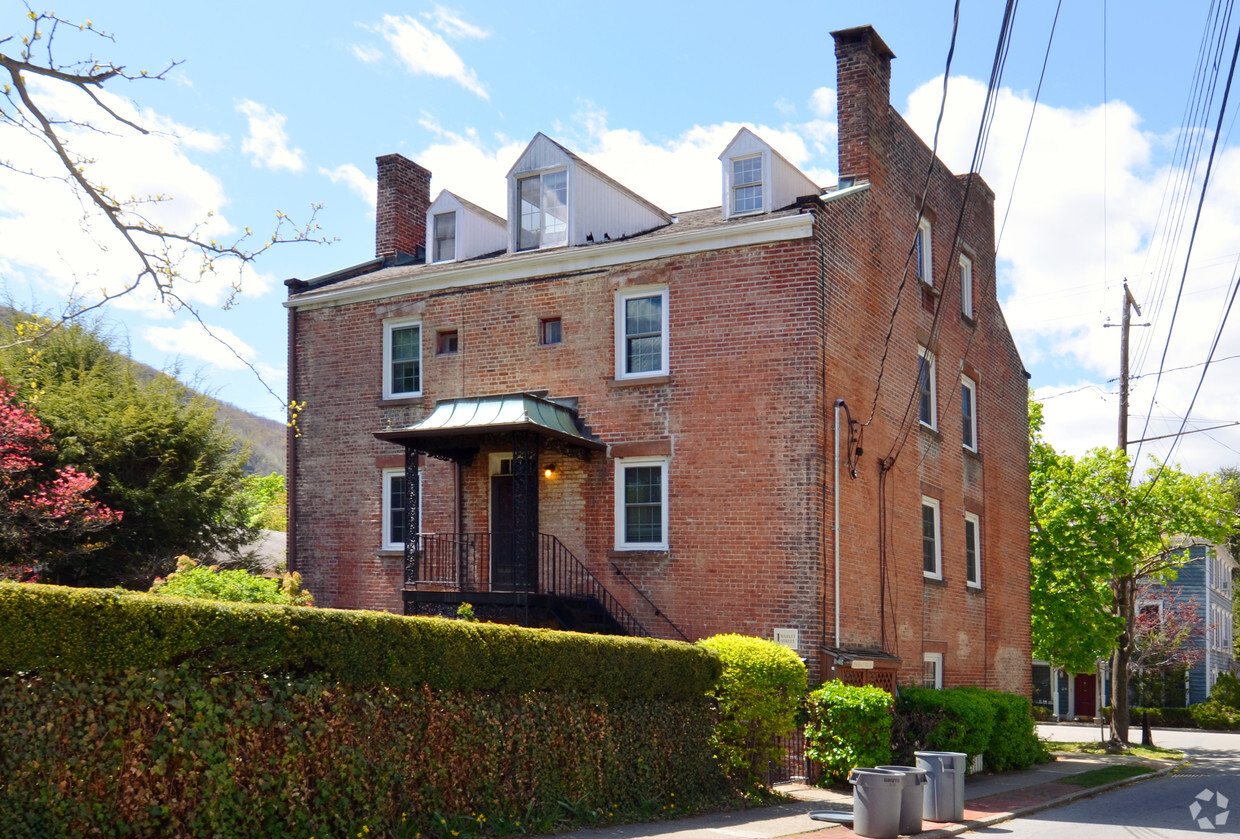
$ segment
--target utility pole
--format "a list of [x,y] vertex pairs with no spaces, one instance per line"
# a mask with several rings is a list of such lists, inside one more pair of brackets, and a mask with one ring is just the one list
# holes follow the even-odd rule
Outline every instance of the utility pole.
[[1118,448],[1126,454],[1128,440],[1129,376],[1129,336],[1131,325],[1131,310],[1135,310],[1140,317],[1141,311],[1126,282],[1123,286],[1124,295],[1122,305],[1121,340],[1119,386],[1119,403]]

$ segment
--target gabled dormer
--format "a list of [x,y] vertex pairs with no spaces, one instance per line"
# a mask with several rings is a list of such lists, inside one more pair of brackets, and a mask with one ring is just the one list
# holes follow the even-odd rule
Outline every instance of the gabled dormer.
[[601,172],[558,143],[539,132],[533,139],[508,173],[508,248],[512,252],[597,243],[642,233],[672,223],[670,215]]
[[719,157],[723,164],[723,191],[722,206],[724,218],[767,213],[792,205],[799,197],[821,193],[820,188],[795,166],[749,129],[742,127]]
[[444,189],[428,207],[426,229],[426,260],[428,264],[466,260],[505,250],[507,239],[507,225],[504,219]]

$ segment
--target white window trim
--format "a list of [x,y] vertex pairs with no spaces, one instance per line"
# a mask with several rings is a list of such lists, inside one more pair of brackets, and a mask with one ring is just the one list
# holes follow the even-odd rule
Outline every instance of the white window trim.
[[[930,422],[921,419],[920,404],[920,379],[917,384],[919,404],[918,409],[919,420],[922,425],[933,430],[937,430],[937,375],[935,355],[927,348],[923,346],[918,347],[919,359],[926,359],[928,370],[930,413]],[[920,364],[919,366],[919,380],[920,378]]]
[[[383,395],[384,399],[415,397],[422,396],[423,376],[424,372],[423,361],[425,355],[424,336],[419,317],[387,320],[383,322]],[[419,327],[418,390],[407,392],[393,392],[392,359],[393,346],[392,337],[394,330],[405,328],[412,326]]]
[[[669,347],[670,343],[669,324],[669,295],[667,286],[646,286],[629,288],[616,292],[614,317],[615,325],[615,378],[629,380],[669,375]],[[655,370],[630,373],[626,371],[625,301],[633,298],[652,297],[657,295],[661,297],[661,358],[659,368]]]
[[962,387],[970,390],[972,412],[969,418],[972,443],[971,446],[962,439],[962,445],[964,449],[975,453],[979,451],[978,438],[978,391],[976,382],[966,375],[961,375],[961,381]]
[[[447,211],[432,213],[430,220],[429,230],[431,262],[436,263],[448,263],[456,261],[459,250],[459,243],[460,219],[457,210],[447,210]],[[436,232],[435,228],[437,217],[449,215],[454,216],[453,243],[453,257],[445,259],[434,259],[436,240]]]
[[980,518],[977,514],[966,512],[964,516],[967,528],[971,525],[974,530],[974,548],[977,579],[973,580],[968,579],[969,572],[967,550],[967,540],[965,557],[966,563],[966,586],[970,588],[981,589],[982,559]]
[[963,316],[971,320],[974,316],[973,295],[973,280],[972,261],[970,257],[962,253],[959,258],[960,276],[961,312]]
[[932,226],[929,220],[923,217],[918,224],[918,231],[921,236],[921,248],[919,269],[921,281],[929,286],[934,286],[934,281],[932,251]]
[[[510,242],[510,253],[531,253],[547,249],[563,248],[572,243],[574,232],[574,215],[572,210],[574,173],[569,165],[555,165],[543,169],[539,169],[513,174],[511,180],[510,212],[514,221],[511,227]],[[533,178],[539,178],[540,202],[542,198],[543,178],[562,172],[565,174],[566,193],[565,210],[565,241],[550,243],[546,242],[546,224],[547,208],[540,203],[539,210],[542,215],[539,233],[539,244],[535,247],[521,248],[521,181]]]
[[[742,154],[728,159],[728,195],[727,199],[730,210],[729,217],[738,217],[761,214],[766,211],[769,189],[769,179],[767,175],[770,168],[766,154],[762,152],[751,154]],[[761,202],[757,208],[743,211],[736,211],[736,195],[738,186],[735,182],[735,166],[737,162],[751,159],[759,159],[759,179],[757,184],[761,189]],[[752,183],[744,186],[753,186]]]
[[923,655],[923,676],[921,681],[923,688],[925,683],[924,674],[924,664],[934,663],[935,668],[935,680],[934,689],[942,689],[943,685],[943,669],[944,657],[943,653],[933,652],[925,652]]
[[[389,535],[391,531],[391,515],[392,511],[391,500],[391,478],[398,475],[403,477],[405,473],[404,467],[382,469],[381,549],[403,551],[405,546],[403,542],[395,542],[389,541]],[[419,468],[418,473],[419,488],[418,497],[420,506],[422,496],[420,489],[422,471]],[[419,523],[421,518],[419,509]]]
[[939,500],[923,495],[921,499],[922,508],[929,507],[933,508],[934,514],[935,544],[935,568],[934,572],[924,569],[924,535],[921,528],[922,519],[919,515],[919,526],[918,531],[923,547],[921,554],[923,561],[923,576],[930,579],[943,580],[941,508]]
[[[614,489],[615,509],[615,549],[628,551],[649,550],[668,550],[668,536],[669,508],[668,466],[670,458],[666,456],[648,457],[616,458],[615,463]],[[660,466],[661,470],[662,501],[661,506],[661,530],[663,538],[660,542],[626,542],[625,534],[624,472],[628,467]]]

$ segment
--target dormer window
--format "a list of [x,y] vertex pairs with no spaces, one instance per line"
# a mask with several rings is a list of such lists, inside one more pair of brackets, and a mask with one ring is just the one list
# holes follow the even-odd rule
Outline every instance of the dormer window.
[[762,182],[762,156],[754,156],[732,161],[733,171],[732,185],[733,189],[733,214],[737,215],[763,211]]
[[567,171],[561,170],[517,178],[520,226],[517,250],[526,250],[563,245],[567,243],[568,225],[568,194]]
[[446,212],[433,215],[433,241],[432,262],[453,261],[456,257],[456,212]]

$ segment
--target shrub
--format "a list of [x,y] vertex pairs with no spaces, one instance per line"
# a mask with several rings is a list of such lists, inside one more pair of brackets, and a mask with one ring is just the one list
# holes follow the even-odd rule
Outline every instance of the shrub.
[[1049,761],[1049,753],[1045,745],[1038,739],[1030,701],[1027,697],[1009,693],[978,688],[961,688],[965,692],[971,693],[990,704],[995,713],[995,723],[983,754],[985,767],[994,772],[1028,768],[1036,763]]
[[715,745],[716,753],[729,777],[739,788],[749,790],[762,785],[768,765],[783,760],[783,751],[774,738],[789,736],[796,729],[796,715],[807,691],[807,673],[805,665],[792,649],[771,641],[733,634],[724,634],[698,641],[699,645],[717,653],[722,663],[723,672],[716,686],[709,694],[717,703],[719,716],[716,726]]
[[1191,706],[1189,710],[1194,720],[1200,728],[1211,730],[1222,730],[1227,731],[1240,730],[1240,711],[1212,700]]
[[1233,673],[1223,673],[1217,679],[1210,695],[1210,701],[1214,702],[1231,709],[1240,710],[1240,681]]
[[300,573],[283,573],[279,580],[271,579],[239,569],[222,570],[215,566],[204,567],[188,556],[178,556],[177,569],[165,579],[157,578],[150,592],[160,596],[171,596],[224,601],[310,606],[314,597],[302,588]]
[[973,689],[954,688],[941,690],[908,686],[900,688],[896,702],[893,746],[897,759],[905,763],[911,763],[917,750],[964,752],[970,761],[976,756],[985,753],[994,728],[996,713],[993,705]]
[[[1152,707],[1148,708],[1132,706],[1129,710],[1130,726],[1141,726],[1143,715],[1148,713],[1151,726],[1162,727],[1193,728],[1198,726],[1190,707]],[[1103,719],[1109,723],[1111,716],[1111,707],[1105,706],[1100,713]]]
[[875,686],[848,686],[839,681],[830,681],[810,693],[807,705],[809,719],[806,728],[806,756],[821,763],[825,770],[824,783],[842,784],[855,766],[869,767],[891,763],[892,697],[885,691]]

